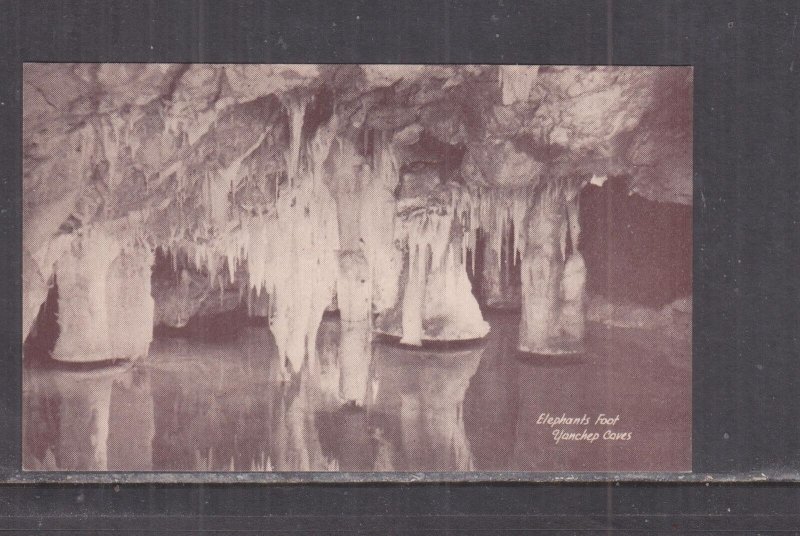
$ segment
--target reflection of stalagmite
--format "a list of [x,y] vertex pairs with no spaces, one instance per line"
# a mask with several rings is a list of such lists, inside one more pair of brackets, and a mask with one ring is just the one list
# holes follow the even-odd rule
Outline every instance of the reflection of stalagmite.
[[[585,316],[585,266],[582,256],[576,249],[579,230],[577,222],[577,201],[570,201],[570,211],[567,210],[566,191],[559,183],[548,183],[545,189],[528,210],[525,223],[526,243],[522,261],[522,315],[520,321],[519,348],[526,352],[548,354],[572,353],[580,350],[583,340]],[[571,255],[566,260],[567,238],[571,238]]]
[[[370,408],[377,421],[390,423],[398,418],[400,427],[398,441],[405,460],[399,470],[444,471],[473,471],[473,458],[464,427],[463,403],[465,393],[483,355],[484,346],[457,351],[422,352],[384,344],[375,344],[376,369]],[[388,429],[378,434],[388,442],[394,434]]]
[[322,402],[334,410],[343,404],[350,403],[356,406],[363,406],[365,401],[368,377],[372,360],[372,335],[370,321],[354,322],[338,322],[324,318],[320,327],[316,350],[319,372]]
[[340,393],[345,401],[354,403],[359,406],[363,406],[367,390],[368,375],[372,358],[371,329],[369,322],[342,322],[338,352],[341,366]]
[[294,375],[288,384],[284,384],[282,389],[281,406],[273,416],[278,420],[272,425],[273,435],[270,458],[276,471],[316,471],[337,470],[337,460],[327,458],[323,453],[316,424],[316,412],[320,394],[319,389],[319,378],[316,374],[316,367],[312,368],[308,360],[298,374]]
[[74,238],[68,250],[57,260],[56,273],[59,291],[58,303],[60,334],[52,354],[55,359],[67,361],[92,361],[112,359],[109,335],[109,322],[106,277],[112,263],[119,253],[120,247],[116,241],[100,231],[93,230]]
[[155,434],[155,410],[150,381],[150,373],[145,367],[136,367],[116,378],[112,390],[110,400],[108,448],[108,469],[112,471],[148,471],[153,469],[153,442]]
[[113,382],[122,370],[116,367],[105,370],[87,373],[64,371],[52,371],[53,385],[61,400],[60,404],[58,425],[59,437],[56,454],[60,470],[101,471],[108,470],[109,413]]

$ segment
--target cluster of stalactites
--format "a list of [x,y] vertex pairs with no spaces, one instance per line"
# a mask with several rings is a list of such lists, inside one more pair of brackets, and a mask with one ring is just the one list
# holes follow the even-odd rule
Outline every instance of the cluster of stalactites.
[[337,280],[339,239],[335,204],[322,178],[323,166],[329,152],[335,129],[335,119],[319,129],[313,138],[304,143],[300,138],[305,105],[301,102],[289,102],[291,138],[286,158],[290,180],[280,187],[272,210],[240,214],[237,224],[215,242],[215,254],[226,258],[231,281],[238,266],[246,266],[248,277],[248,294],[254,292],[259,296],[265,293],[269,296],[269,326],[275,338],[283,362],[287,362],[297,372],[313,348],[318,327],[324,311],[332,302]]
[[[565,259],[568,241],[576,251],[580,232],[578,209],[578,193],[583,183],[569,180],[553,180],[542,184],[508,188],[488,187],[475,185],[468,189],[453,189],[452,205],[464,231],[462,235],[464,262],[467,262],[466,251],[470,252],[471,270],[475,277],[481,279],[482,297],[487,305],[494,307],[516,307],[520,305],[519,271],[533,232],[528,228],[531,210],[542,208],[543,204],[557,205],[564,216],[565,225],[558,233],[561,256]],[[483,266],[476,265],[478,247],[482,248]],[[483,239],[478,242],[479,235]]]
[[[464,238],[466,247],[473,252],[477,251],[477,239],[480,231],[487,239],[487,247],[496,254],[491,256],[499,267],[503,238],[509,235],[513,228],[515,249],[510,256],[513,260],[524,253],[525,240],[522,231],[525,214],[535,198],[534,187],[524,186],[513,188],[492,188],[476,186],[469,190],[459,189],[454,191],[453,202],[455,212],[460,218],[465,230]],[[471,259],[474,263],[475,256]],[[473,271],[477,268],[473,265]]]

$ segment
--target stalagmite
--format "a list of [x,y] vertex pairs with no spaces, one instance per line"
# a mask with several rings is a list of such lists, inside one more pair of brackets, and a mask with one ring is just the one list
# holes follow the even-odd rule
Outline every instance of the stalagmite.
[[422,206],[417,198],[406,202],[399,209],[399,224],[396,230],[397,241],[403,248],[405,261],[401,280],[402,296],[397,307],[378,317],[377,330],[390,335],[399,336],[404,344],[419,345],[425,340],[451,341],[481,338],[489,332],[489,326],[483,319],[478,305],[472,293],[471,284],[467,276],[463,251],[463,229],[461,221],[457,218],[451,202],[444,204],[435,201],[431,204],[423,200]]

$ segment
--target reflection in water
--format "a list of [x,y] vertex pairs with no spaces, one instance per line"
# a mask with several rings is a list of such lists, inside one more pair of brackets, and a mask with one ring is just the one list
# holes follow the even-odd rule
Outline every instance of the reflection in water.
[[[324,318],[317,340],[315,356],[287,379],[282,374],[274,339],[266,327],[243,327],[235,339],[213,342],[172,338],[155,339],[146,360],[95,368],[49,363],[26,366],[24,381],[24,469],[32,470],[134,471],[139,470],[182,471],[397,471],[687,469],[689,452],[689,348],[669,347],[670,360],[649,332],[592,327],[588,343],[593,350],[581,356],[550,358],[519,355],[516,351],[517,314],[488,314],[493,330],[483,343],[457,349],[419,349],[372,341],[368,323],[342,323],[336,318]],[[623,444],[554,446],[550,429],[535,424],[538,414],[600,412],[620,414],[639,440]]]
[[147,368],[125,362],[93,370],[59,368],[26,370],[24,421],[25,452],[24,463],[26,470],[74,470],[95,471],[150,470],[152,466],[152,446],[154,434],[154,411]]
[[464,396],[470,380],[476,371],[484,349],[483,345],[461,350],[448,350],[428,351],[381,344],[375,344],[375,378],[372,385],[372,403],[370,409],[376,423],[380,423],[375,429],[376,437],[383,439],[385,454],[379,461],[393,470],[406,471],[469,471],[474,469],[472,455],[465,431],[463,407]]

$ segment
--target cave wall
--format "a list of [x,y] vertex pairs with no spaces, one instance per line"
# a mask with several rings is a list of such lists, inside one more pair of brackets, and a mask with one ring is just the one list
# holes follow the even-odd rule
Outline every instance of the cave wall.
[[628,302],[658,308],[679,298],[691,296],[692,286],[692,210],[690,206],[673,203],[658,203],[629,192],[627,185],[629,178],[620,177],[609,180],[601,187],[590,185],[584,188],[580,197],[580,216],[584,224],[579,247],[586,261],[588,277],[587,290],[600,294],[616,302]]

